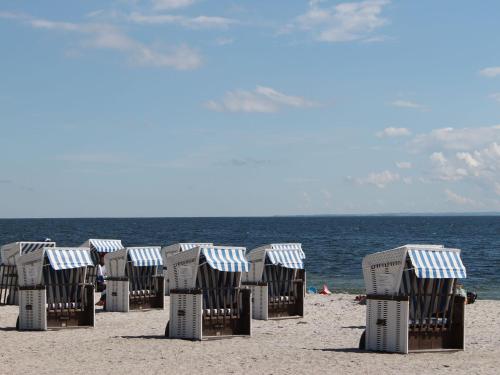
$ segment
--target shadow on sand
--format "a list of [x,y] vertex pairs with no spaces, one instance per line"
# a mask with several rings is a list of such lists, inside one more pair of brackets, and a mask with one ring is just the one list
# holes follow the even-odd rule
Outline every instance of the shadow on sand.
[[0,331],[15,331],[17,330],[16,327],[0,327]]
[[138,335],[136,336],[116,336],[113,338],[135,339],[155,339],[168,340],[168,338],[163,335]]
[[362,353],[366,352],[365,350],[361,350],[357,348],[313,348],[311,349],[306,349],[309,350],[317,351],[330,352],[351,353]]

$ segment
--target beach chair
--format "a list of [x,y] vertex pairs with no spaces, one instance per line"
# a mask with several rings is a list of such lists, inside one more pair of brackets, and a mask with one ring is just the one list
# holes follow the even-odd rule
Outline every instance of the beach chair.
[[251,336],[251,291],[246,288],[241,289],[241,272],[248,272],[249,265],[245,258],[245,247],[200,246],[181,252],[175,253],[167,258],[167,270],[170,281],[170,319],[165,331],[165,335],[171,338],[176,338],[198,340],[215,336],[220,337],[238,335]]
[[127,248],[105,255],[105,264],[107,272],[106,297],[106,311],[110,311],[127,312],[131,310],[158,309],[164,309],[164,288],[163,265],[162,258],[160,252],[160,247],[127,247]]
[[34,242],[26,241],[5,244],[0,249],[0,305],[18,305],[18,276],[16,262],[16,258],[23,254],[29,253],[44,247],[55,247],[57,243],[49,241]]
[[90,248],[91,256],[94,266],[88,268],[87,273],[87,283],[92,283],[95,287],[97,292],[102,292],[102,283],[98,284],[97,281],[97,267],[99,264],[100,258],[104,257],[106,254],[120,250],[124,248],[122,244],[121,240],[111,239],[89,239],[84,243],[80,246],[86,248]]
[[305,280],[306,276],[304,265],[305,256],[300,243],[282,243],[265,245],[252,250],[247,255],[247,259],[251,266],[250,272],[243,274],[243,285],[247,286],[252,290],[253,302],[252,306],[254,319],[265,320],[276,318],[295,317],[304,317]]
[[168,277],[167,266],[167,257],[173,254],[183,251],[188,250],[197,246],[213,246],[213,243],[177,243],[170,245],[166,246],[161,249],[161,253],[163,261],[163,271],[165,283],[165,296],[170,295],[170,290]]
[[368,255],[364,258],[362,264],[367,297],[366,322],[366,329],[359,346],[367,350],[404,353],[420,351],[464,350],[464,339],[465,297],[456,294],[457,279],[466,277],[466,271],[460,256],[460,250],[446,248],[440,245],[407,245],[393,249]]
[[46,330],[50,328],[79,327],[93,327],[95,322],[94,303],[94,286],[85,283],[87,267],[93,266],[89,249],[81,248],[69,248],[45,247],[20,256],[16,260],[18,272],[19,296],[19,311],[18,330]]

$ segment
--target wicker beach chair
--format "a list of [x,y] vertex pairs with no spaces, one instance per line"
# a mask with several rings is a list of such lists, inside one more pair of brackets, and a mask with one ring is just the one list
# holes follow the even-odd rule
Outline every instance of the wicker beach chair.
[[87,273],[87,278],[86,283],[92,283],[95,287],[97,292],[101,292],[103,287],[102,283],[100,284],[97,283],[97,267],[101,258],[110,253],[123,249],[124,247],[121,240],[111,239],[89,239],[84,243],[80,246],[86,248],[90,248],[91,256],[94,266],[88,268]]
[[127,247],[127,248],[105,255],[105,264],[107,272],[106,299],[106,311],[112,311],[127,312],[131,310],[158,309],[164,309],[164,288],[163,265],[162,258],[160,252],[160,247]]
[[165,283],[165,296],[170,295],[170,289],[167,268],[167,257],[173,254],[191,249],[198,246],[213,246],[213,243],[196,243],[178,243],[162,247],[161,252],[162,257],[163,261],[163,271]]
[[55,247],[57,243],[49,241],[34,242],[26,241],[5,244],[0,249],[0,305],[18,305],[18,276],[16,262],[16,258],[23,254],[29,253],[44,247]]
[[95,319],[94,304],[94,286],[85,283],[87,267],[93,266],[89,249],[81,248],[69,248],[45,247],[18,257],[16,262],[18,271],[19,295],[19,312],[18,329],[23,330],[46,330],[50,328],[79,327],[93,327]]
[[440,245],[406,245],[395,249],[376,253],[366,256],[363,260],[363,269],[367,298],[366,330],[359,346],[368,350],[405,353],[417,351],[442,350],[464,350],[464,329],[465,297],[455,294],[457,279],[466,277],[466,271],[460,256],[460,250],[444,248]]
[[198,340],[215,336],[220,337],[238,335],[251,336],[251,290],[240,288],[242,272],[248,272],[249,265],[245,258],[245,247],[201,246],[192,249],[177,253],[167,258],[167,269],[170,281],[170,319],[165,331],[165,335],[171,338],[176,338]]
[[305,256],[300,243],[284,243],[282,244],[270,244],[254,249],[247,254],[247,259],[251,265],[251,271],[243,275],[243,285],[247,286],[252,290],[253,300],[253,319],[266,320],[274,318],[297,317],[304,317],[305,280],[306,276],[304,265]]

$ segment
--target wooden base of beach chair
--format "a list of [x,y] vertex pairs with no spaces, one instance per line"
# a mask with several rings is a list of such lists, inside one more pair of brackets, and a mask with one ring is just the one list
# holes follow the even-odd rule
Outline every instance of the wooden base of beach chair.
[[164,308],[163,300],[165,296],[151,295],[145,294],[141,296],[131,296],[129,302],[129,311],[136,310],[162,309]]
[[202,301],[202,291],[199,289],[187,289],[183,290],[170,290],[170,319],[167,325],[168,333],[166,336],[170,338],[177,339],[202,340],[202,310],[203,306]]
[[111,277],[107,279],[106,290],[106,311],[115,312],[129,312],[129,282],[127,277],[120,278],[116,277],[111,278]]
[[252,318],[256,320],[268,320],[269,316],[268,313],[269,309],[268,302],[269,297],[268,294],[268,286],[266,282],[243,282],[242,285],[247,288],[251,291],[252,301]]
[[424,351],[457,350],[464,350],[464,333],[465,297],[456,296],[454,299],[451,325],[448,325],[446,321],[436,319],[421,325],[414,325],[410,324],[408,332],[408,348],[409,352]]
[[365,344],[366,350],[402,353],[423,351],[464,350],[464,327],[465,301],[464,297],[455,296],[452,305],[451,314],[446,318],[433,316],[413,321],[409,319],[409,296],[395,296],[367,295],[367,324]]
[[128,278],[124,277],[122,278],[116,277],[107,279],[106,292],[106,311],[117,312],[127,312],[135,310],[164,309],[164,281],[163,276],[155,277],[154,286],[151,290],[130,290],[131,283]]
[[164,276],[156,276],[154,282],[155,290],[143,290],[133,291],[129,293],[129,309],[132,310],[162,309],[164,309]]
[[294,318],[300,318],[304,316],[304,284],[302,280],[295,280],[292,287],[287,295],[278,296],[274,297],[269,295],[268,283],[264,282],[260,282],[256,283],[252,282],[246,282],[242,284],[248,287],[252,292],[252,307],[253,319],[260,320]]
[[167,336],[171,338],[176,338],[196,340],[200,340],[214,337],[247,336],[251,336],[251,327],[252,311],[251,292],[248,288],[240,290],[239,295],[240,300],[236,309],[227,308],[221,309],[207,309],[203,310],[202,293],[201,289],[175,290],[170,291],[170,320],[167,326],[169,332]]
[[0,306],[5,305],[18,305],[18,294],[17,287],[18,289],[17,280],[18,280],[17,267],[14,265],[0,265]]
[[269,301],[268,306],[268,315],[269,319],[288,318],[293,318],[291,317],[299,318],[304,316],[304,284],[302,280],[294,280],[293,293],[284,296],[280,296]]
[[95,322],[94,293],[94,289],[93,285],[89,285],[84,288],[85,297],[82,303],[67,303],[55,304],[55,306],[49,305],[47,309],[47,328],[63,328],[86,327],[93,327]]
[[84,294],[83,302],[64,302],[47,304],[47,292],[45,286],[25,287],[21,287],[19,291],[20,302],[19,306],[20,310],[18,326],[18,330],[46,330],[50,328],[85,327],[93,327],[95,322],[94,297],[94,289],[92,284],[84,287]]
[[233,309],[218,309],[218,311],[203,311],[202,328],[202,333],[204,337],[244,336],[251,336],[251,321],[252,317],[251,306],[251,291],[248,289],[241,289],[240,294],[241,298],[239,310]]
[[34,286],[36,287],[24,288],[19,288],[19,319],[18,330],[46,330],[47,326],[46,291],[44,286]]

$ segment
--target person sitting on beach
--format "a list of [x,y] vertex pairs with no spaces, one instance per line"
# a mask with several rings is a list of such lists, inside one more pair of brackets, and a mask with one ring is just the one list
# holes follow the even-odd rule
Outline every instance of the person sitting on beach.
[[103,291],[105,288],[105,284],[106,268],[104,262],[104,257],[100,255],[99,259],[99,263],[97,267],[97,276],[96,280],[97,286],[97,291]]
[[105,305],[106,297],[106,286],[105,282],[106,272],[106,268],[104,262],[104,256],[99,257],[99,263],[97,267],[97,279],[96,277],[97,291],[101,291],[101,296],[99,301],[98,301],[96,305],[100,306],[104,306]]

